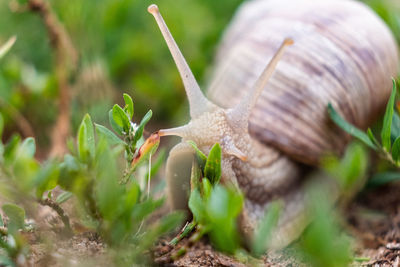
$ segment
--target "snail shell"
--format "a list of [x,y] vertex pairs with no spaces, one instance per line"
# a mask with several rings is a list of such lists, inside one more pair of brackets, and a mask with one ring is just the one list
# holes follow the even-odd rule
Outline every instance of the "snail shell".
[[[285,205],[272,243],[278,247],[286,245],[303,230],[307,222],[305,208],[306,196],[303,185],[302,168],[298,163],[316,165],[326,152],[340,152],[346,143],[343,132],[336,129],[328,119],[326,108],[329,102],[350,122],[361,128],[366,127],[383,108],[389,96],[391,87],[391,77],[397,73],[398,59],[397,48],[393,37],[383,22],[366,5],[350,0],[253,0],[244,4],[239,10],[223,39],[217,56],[214,79],[208,91],[210,100],[204,97],[188,66],[171,35],[156,6],[150,6],[149,11],[155,17],[180,72],[189,101],[191,121],[183,126],[159,131],[160,136],[173,135],[181,136],[183,140],[171,150],[167,163],[166,174],[170,202],[174,208],[185,208],[187,204],[190,172],[194,151],[186,141],[193,140],[203,152],[207,153],[214,143],[220,142],[222,150],[222,182],[238,184],[246,196],[245,204],[240,220],[241,229],[246,237],[250,237],[271,201],[281,199]],[[283,53],[284,48],[293,43],[288,37],[294,39],[294,44]]]
[[265,65],[271,58],[282,40],[289,36],[296,42],[286,51],[269,82],[261,94],[251,115],[249,129],[251,135],[265,144],[274,147],[300,162],[315,165],[327,151],[341,152],[346,142],[343,132],[333,129],[326,112],[326,108],[329,102],[351,123],[364,129],[380,112],[386,103],[391,91],[391,77],[396,76],[398,63],[397,46],[391,33],[383,22],[366,6],[360,2],[344,0],[326,0],[322,1],[300,0],[254,0],[242,5],[225,34],[217,55],[214,79],[208,91],[209,99],[223,107],[231,107],[237,104],[257,79]]

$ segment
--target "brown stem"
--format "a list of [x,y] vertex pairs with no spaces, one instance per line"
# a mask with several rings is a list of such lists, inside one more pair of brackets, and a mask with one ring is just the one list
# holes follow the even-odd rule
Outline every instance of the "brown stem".
[[4,110],[13,120],[14,121],[24,137],[35,137],[33,129],[29,122],[18,110],[8,103],[2,99],[0,97],[0,107],[4,109]]
[[62,156],[67,151],[66,144],[70,129],[70,91],[69,76],[76,68],[78,59],[78,55],[65,29],[55,15],[49,4],[44,0],[28,0],[28,9],[38,14],[42,19],[47,30],[50,41],[55,54],[55,70],[57,81],[59,88],[59,106],[58,117],[53,129],[51,137],[52,146],[50,152],[50,156]]
[[70,220],[68,216],[62,208],[54,201],[50,199],[46,198],[47,199],[40,199],[38,200],[39,204],[43,205],[44,206],[48,206],[51,208],[58,214],[62,221],[65,227],[66,233],[68,236],[72,236],[73,234],[73,232],[70,224]]

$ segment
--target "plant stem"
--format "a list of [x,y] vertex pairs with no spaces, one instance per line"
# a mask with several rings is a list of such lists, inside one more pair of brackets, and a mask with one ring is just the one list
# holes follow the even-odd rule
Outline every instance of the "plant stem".
[[66,233],[68,236],[72,236],[73,234],[72,228],[71,228],[70,224],[70,220],[68,216],[60,206],[54,201],[50,199],[47,198],[43,200],[38,200],[39,204],[43,205],[44,206],[48,206],[54,210],[60,217],[65,227]]
[[185,225],[181,231],[176,237],[171,240],[169,244],[174,246],[178,244],[177,243],[193,231],[193,230],[197,225],[198,224],[194,221],[191,222]]

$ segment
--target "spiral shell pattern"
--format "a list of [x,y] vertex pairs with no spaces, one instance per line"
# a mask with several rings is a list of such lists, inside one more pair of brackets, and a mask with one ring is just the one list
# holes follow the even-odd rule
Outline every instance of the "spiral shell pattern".
[[348,138],[330,122],[327,112],[328,102],[351,123],[363,129],[383,110],[391,91],[391,78],[397,75],[398,59],[397,45],[391,33],[385,24],[376,14],[363,4],[352,0],[326,0],[322,1],[304,0],[253,0],[242,5],[224,36],[217,55],[214,76],[208,91],[209,98],[217,104],[226,107],[231,107],[238,103],[252,86],[273,55],[280,43],[287,37],[291,37],[296,42],[285,53],[270,81],[263,91],[251,115],[249,129],[251,135],[267,145],[272,146],[284,152],[290,157],[307,164],[317,164],[323,154],[329,151],[341,152]]

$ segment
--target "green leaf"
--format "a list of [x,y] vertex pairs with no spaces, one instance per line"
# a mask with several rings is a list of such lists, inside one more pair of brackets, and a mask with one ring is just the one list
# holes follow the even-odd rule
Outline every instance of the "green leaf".
[[377,139],[375,137],[371,129],[369,127],[367,130],[367,134],[370,139],[375,146],[379,148],[381,148],[381,146]]
[[140,196],[140,186],[134,180],[132,183],[128,184],[125,192],[124,197],[125,209],[131,211],[138,201]]
[[130,120],[128,116],[125,112],[119,105],[115,104],[113,107],[112,112],[112,116],[117,125],[119,125],[125,132],[125,134],[128,134],[129,130],[131,127],[131,125]]
[[25,213],[24,209],[14,204],[10,203],[2,205],[2,209],[3,211],[9,219],[8,225],[8,229],[12,232],[15,232],[20,229],[24,229],[25,221],[24,223],[25,217]]
[[15,267],[16,265],[12,259],[6,255],[4,255],[0,254],[0,264],[1,266],[5,266],[9,267],[7,266]]
[[123,135],[123,128],[116,123],[113,117],[113,111],[112,108],[109,112],[109,122],[112,128],[117,134],[122,135]]
[[341,162],[341,166],[339,171],[342,175],[342,185],[347,189],[351,189],[360,179],[364,177],[367,169],[368,163],[368,158],[364,147],[357,143],[353,143],[349,145]]
[[128,94],[124,93],[123,96],[125,103],[124,111],[129,115],[129,119],[131,120],[133,116],[134,112],[134,105],[132,99]]
[[209,221],[210,237],[215,246],[221,250],[232,253],[240,246],[238,232],[236,222],[237,222],[237,218],[242,208],[243,198],[241,194],[236,190],[232,188],[226,188],[220,185],[216,185],[213,189],[206,207],[207,211],[207,217]]
[[14,37],[9,38],[7,42],[0,46],[0,59],[9,51],[14,44],[16,40],[16,36],[12,36]]
[[191,176],[190,183],[191,187],[191,191],[194,191],[192,190],[196,189],[200,190],[200,182],[202,178],[202,173],[199,167],[199,165],[198,163],[194,158],[192,162]]
[[4,227],[4,222],[2,217],[0,214],[0,227]]
[[266,252],[271,235],[274,229],[277,225],[281,210],[282,210],[282,203],[278,202],[274,202],[269,205],[267,210],[257,229],[254,233],[252,243],[252,252],[256,257],[260,257]]
[[184,218],[184,216],[183,212],[179,211],[175,211],[175,212],[170,213],[163,217],[161,219],[158,225],[158,231],[159,235],[164,234],[170,232],[178,227],[182,222]]
[[149,110],[142,119],[135,133],[133,140],[133,145],[136,146],[136,144],[143,135],[144,128],[145,126],[151,118],[152,116],[152,110]]
[[400,157],[400,135],[399,138],[398,136],[393,144],[392,151],[392,157],[394,161],[398,162]]
[[396,138],[400,136],[400,117],[396,111],[393,114],[393,118],[391,130],[391,140],[394,142]]
[[109,144],[114,145],[123,144],[121,145],[126,145],[126,143],[114,134],[112,131],[105,127],[101,125],[95,123],[95,127],[98,134],[104,136],[107,140]]
[[243,200],[243,196],[237,191],[231,188],[226,188],[220,185],[215,185],[210,196],[210,198],[207,204],[207,209],[209,216],[215,220],[224,220],[227,218],[234,218],[238,216],[242,208]]
[[18,154],[19,156],[23,156],[29,158],[33,158],[36,150],[36,147],[34,138],[30,137],[29,137],[24,140],[19,148]]
[[4,147],[4,159],[8,161],[12,161],[14,160],[17,153],[18,147],[19,147],[21,138],[17,135],[13,135],[10,139],[10,140]]
[[188,143],[195,149],[196,155],[195,153],[197,161],[201,170],[204,170],[205,165],[207,160],[207,156],[198,148],[194,141],[190,140],[186,142]]
[[378,148],[373,144],[368,135],[359,129],[349,123],[339,115],[330,103],[328,105],[328,113],[331,119],[342,129],[354,137],[358,139],[371,148],[375,150]]
[[95,146],[94,131],[92,122],[90,117],[89,114],[86,114],[83,119],[79,128],[78,135],[78,152],[81,160],[85,162],[89,159],[93,159],[95,154]]
[[373,175],[373,177],[369,180],[367,184],[367,188],[372,188],[381,186],[394,181],[399,181],[400,179],[400,172],[384,172],[382,173],[378,173]]
[[204,203],[203,202],[203,198],[202,200],[200,192],[198,189],[194,189],[191,193],[190,195],[188,204],[189,208],[191,211],[196,222],[201,222],[205,221],[206,216]]
[[206,162],[204,170],[204,176],[208,178],[213,185],[217,184],[219,181],[221,177],[222,170],[221,169],[221,148],[219,144],[220,143],[216,143],[211,149]]
[[212,191],[212,185],[209,180],[208,178],[204,177],[202,180],[202,188],[203,198],[207,200],[210,196]]
[[384,116],[382,129],[381,134],[382,143],[383,147],[386,151],[390,152],[391,146],[391,127],[393,118],[394,108],[394,104],[396,92],[396,84],[394,80],[393,81],[393,85],[392,92],[386,107],[386,111]]
[[48,162],[50,163],[45,164],[39,171],[33,180],[32,185],[32,187],[36,188],[36,197],[39,199],[43,198],[42,197],[44,192],[48,190],[53,189],[57,184],[58,179],[59,175],[59,166],[52,162]]
[[55,201],[57,202],[55,203],[61,204],[65,202],[70,199],[73,195],[71,192],[65,191],[63,192],[57,197]]
[[123,189],[118,183],[117,176],[118,178],[117,164],[116,160],[113,156],[105,139],[98,140],[99,141],[96,153],[96,163],[95,167],[96,173],[95,196],[97,201],[97,205],[103,218],[106,220],[112,220],[119,212],[122,207],[118,205],[115,205],[115,203],[120,203],[121,201]]
[[157,209],[164,203],[164,199],[163,198],[154,200],[150,198],[146,200],[141,202],[136,205],[132,212],[132,218],[139,222],[155,211]]

